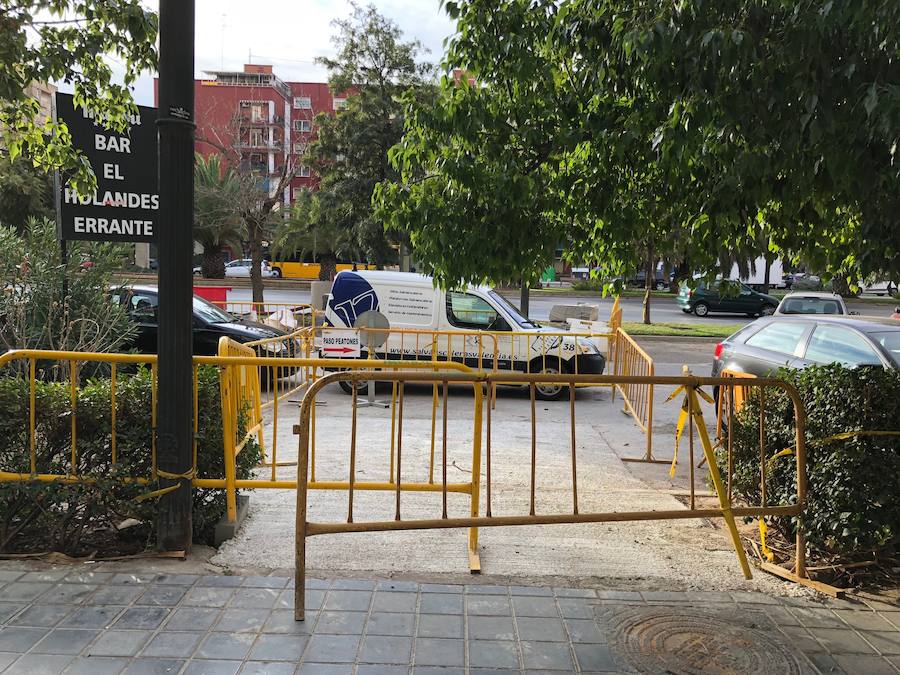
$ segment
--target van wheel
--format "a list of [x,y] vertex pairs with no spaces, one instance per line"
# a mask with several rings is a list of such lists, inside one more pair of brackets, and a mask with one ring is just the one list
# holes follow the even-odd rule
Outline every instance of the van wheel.
[[[529,371],[533,374],[555,375],[564,374],[568,372],[565,364],[560,364],[559,360],[555,358],[545,358],[539,357],[532,360]],[[538,383],[535,387],[536,399],[550,401],[560,400],[564,395],[568,387],[561,383]]]
[[367,391],[368,381],[359,381],[352,383],[346,380],[339,380],[339,386],[347,395],[353,394],[354,384],[358,395]]
[[699,302],[694,305],[693,311],[697,317],[706,317],[709,313],[709,305],[704,302]]

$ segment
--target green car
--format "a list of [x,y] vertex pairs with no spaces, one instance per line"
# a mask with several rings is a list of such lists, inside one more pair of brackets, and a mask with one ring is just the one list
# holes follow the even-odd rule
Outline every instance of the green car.
[[720,280],[709,283],[700,282],[692,289],[685,285],[681,286],[677,301],[678,306],[686,313],[692,313],[701,317],[706,316],[711,312],[738,313],[750,316],[765,316],[773,314],[780,303],[778,298],[755,291],[748,286],[738,282],[731,282],[738,285],[738,289],[731,288],[729,293],[720,293]]

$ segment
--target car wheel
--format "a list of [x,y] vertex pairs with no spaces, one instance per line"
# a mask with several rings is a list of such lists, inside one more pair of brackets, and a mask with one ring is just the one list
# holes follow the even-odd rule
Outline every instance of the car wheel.
[[668,290],[667,289],[667,284],[663,281],[656,281],[655,284],[655,290],[660,291]]
[[709,313],[709,305],[704,302],[698,302],[694,305],[693,310],[694,314],[699,317],[706,317]]
[[[567,370],[564,365],[561,366],[558,360],[554,358],[539,358],[532,360],[530,372],[534,374],[554,375],[565,374]],[[537,399],[547,401],[561,400],[568,387],[560,383],[538,383],[535,387],[535,394]]]
[[366,391],[368,385],[368,381],[359,381],[352,383],[346,380],[339,380],[339,386],[348,395],[353,393],[354,385],[358,395]]
[[773,315],[777,308],[770,306],[772,305],[767,305],[762,308],[760,312],[760,316],[769,316]]
[[276,267],[272,269],[271,277],[278,279],[282,278],[282,272],[280,268]]

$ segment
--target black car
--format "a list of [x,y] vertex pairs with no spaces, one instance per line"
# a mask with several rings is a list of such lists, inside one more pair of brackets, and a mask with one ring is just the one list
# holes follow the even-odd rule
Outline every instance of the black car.
[[716,346],[711,376],[716,376],[725,369],[763,376],[781,367],[802,368],[811,365],[838,363],[848,366],[875,366],[900,370],[900,321],[894,319],[860,318],[820,315],[811,315],[802,317],[777,316],[761,318],[746,326]]
[[[283,331],[267,325],[238,318],[201,298],[193,296],[193,355],[217,355],[219,338],[225,336],[242,343],[288,335]],[[157,354],[158,324],[158,291],[155,287],[130,286],[112,289],[111,295],[114,301],[122,305],[139,330],[131,346],[141,353]],[[261,356],[295,356],[296,342],[287,337],[284,341],[268,343],[256,351]]]

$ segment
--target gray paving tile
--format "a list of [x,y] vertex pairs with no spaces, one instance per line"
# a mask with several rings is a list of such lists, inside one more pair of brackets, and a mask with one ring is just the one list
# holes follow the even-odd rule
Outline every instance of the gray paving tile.
[[470,640],[468,644],[469,650],[469,667],[490,668],[500,668],[519,669],[519,657],[516,642]]
[[82,606],[76,608],[68,616],[64,618],[60,624],[60,627],[90,629],[98,629],[105,628],[111,625],[117,617],[123,611],[123,607],[117,606]]
[[284,662],[249,661],[244,663],[240,671],[240,675],[294,675],[297,666],[294,663]]
[[391,580],[387,581],[378,581],[376,588],[377,591],[386,591],[409,592],[413,593],[418,592],[419,584],[415,582]]
[[512,595],[527,596],[534,596],[551,597],[554,595],[553,588],[537,586],[509,586],[509,593]]
[[0,602],[0,623],[5,623],[19,612],[24,609],[27,605],[23,603],[18,603]]
[[359,664],[356,669],[356,675],[407,675],[409,671],[409,666],[401,666],[381,664]]
[[854,653],[857,654],[875,653],[872,647],[867,643],[856,633],[844,627],[836,629],[828,628],[811,628],[809,629],[813,636],[820,641],[827,651],[833,655],[838,654]]
[[464,630],[463,617],[458,615],[442,614],[420,614],[418,618],[417,637],[446,638],[464,638]]
[[836,661],[831,655],[824,653],[811,653],[805,654],[822,675],[845,675],[843,671]]
[[512,617],[496,616],[470,616],[468,620],[468,636],[469,640],[486,640],[490,641],[503,640],[516,640],[516,634]]
[[23,653],[29,650],[49,632],[43,628],[17,627],[7,627],[0,629],[0,652],[10,652]]
[[373,606],[373,611],[396,612],[415,612],[417,601],[417,594],[408,592],[382,591],[375,592],[372,608]]
[[641,594],[645,601],[662,602],[670,602],[681,603],[686,602],[690,599],[686,592],[678,591],[643,591]]
[[145,590],[145,586],[122,586],[111,585],[100,588],[86,603],[95,606],[118,605],[129,605],[135,601]]
[[140,655],[147,657],[162,657],[189,658],[194,652],[202,637],[202,633],[194,632],[181,632],[163,631],[156,634],[144,648]]
[[595,621],[587,619],[566,619],[565,624],[567,628],[571,642],[576,643],[605,643],[609,641],[600,630]]
[[416,638],[415,649],[415,665],[420,666],[439,666],[464,667],[464,641],[460,639],[420,638]]
[[155,576],[154,583],[166,585],[190,586],[196,583],[200,579],[199,575],[193,574],[173,574],[166,573]]
[[895,628],[888,620],[876,613],[870,610],[855,611],[853,610],[835,610],[835,614],[847,624],[859,630],[886,631],[896,630]]
[[569,644],[565,643],[522,641],[521,645],[524,665],[526,669],[561,670],[574,670]]
[[[331,581],[329,580],[312,578],[307,578],[305,581],[305,586],[307,589],[324,590],[331,588]],[[288,587],[294,588],[294,580],[292,577],[288,582]]]
[[359,579],[334,579],[331,585],[331,589],[352,590],[370,591],[375,589],[376,584],[373,580]]
[[373,612],[370,616],[367,623],[366,629],[367,635],[372,635],[405,637],[412,636],[415,624],[415,615],[402,613]]
[[132,607],[125,610],[122,614],[116,621],[114,625],[118,629],[154,629],[160,626],[168,616],[171,610],[161,607]]
[[205,631],[210,629],[217,620],[223,610],[215,608],[195,607],[179,607],[172,612],[165,625],[166,630],[197,631]]
[[420,584],[420,591],[423,593],[430,593],[459,594],[463,593],[463,585],[433,584]]
[[199,587],[193,587],[187,592],[182,601],[182,605],[191,606],[218,607],[223,607],[228,603],[235,589],[227,588]]
[[553,592],[557,597],[576,598],[595,598],[599,592],[592,589],[568,588],[553,588]]
[[469,671],[470,675],[519,675],[521,671],[517,669],[486,668],[485,668],[470,668]]
[[179,673],[184,665],[184,661],[175,659],[163,659],[142,658],[132,660],[122,675],[175,675]]
[[246,588],[250,587],[257,588],[284,589],[287,585],[288,581],[288,577],[268,576],[250,576],[245,578],[244,583],[241,585]]
[[366,612],[330,611],[323,611],[319,613],[314,632],[318,634],[353,635],[361,635],[366,622]]
[[303,656],[304,662],[315,663],[353,663],[356,659],[360,638],[356,636],[314,635],[309,640],[306,651]]
[[73,658],[71,655],[28,654],[21,657],[4,671],[5,675],[57,675],[63,672]]
[[525,617],[559,617],[559,611],[553,598],[527,597],[513,597],[512,602],[516,616]]
[[466,671],[462,668],[447,667],[417,666],[412,671],[413,675],[465,675]]
[[31,601],[45,593],[55,586],[51,583],[29,582],[9,584],[3,591],[3,599],[6,601]]
[[862,633],[863,637],[875,647],[877,651],[884,655],[900,655],[900,631],[866,631]]
[[306,617],[304,621],[295,621],[293,610],[274,610],[269,616],[262,629],[263,633],[286,634],[295,634],[304,635],[312,633],[319,613],[306,611]]
[[[466,612],[471,616],[477,615],[484,616],[511,616],[511,607],[508,597],[493,595],[470,595],[466,597]],[[531,600],[531,598],[516,598],[522,600]]]
[[257,661],[284,661],[299,662],[309,637],[301,635],[281,635],[265,634],[258,637],[252,649],[248,658]]
[[233,609],[229,608],[222,611],[217,623],[214,625],[213,630],[224,632],[260,632],[268,619],[270,614],[270,610],[252,609]]
[[78,583],[103,584],[111,582],[114,574],[109,572],[79,571],[69,573],[64,580],[70,583]]
[[112,584],[123,585],[147,584],[153,582],[157,575],[156,573],[118,573],[113,576],[111,582]]
[[371,602],[372,594],[370,591],[349,590],[332,590],[327,593],[325,600],[324,609],[329,610],[358,611],[368,611]]
[[153,584],[136,600],[136,605],[167,606],[174,606],[178,604],[184,596],[186,591],[185,587],[174,585],[159,585]]
[[60,654],[79,655],[101,632],[96,630],[82,630],[61,628],[53,630],[32,649],[32,653],[49,654]]
[[235,591],[229,603],[229,607],[267,609],[274,609],[281,591],[269,588],[242,588]]
[[80,657],[73,660],[67,670],[65,671],[66,675],[116,675],[122,671],[128,664],[128,660],[124,658],[112,657],[98,657],[90,656],[88,657]]
[[476,584],[472,584],[465,587],[465,592],[468,594],[481,595],[509,595],[510,591],[508,586],[500,585]]
[[[305,596],[305,610],[316,610],[321,609],[325,596],[325,591],[319,590],[307,590]],[[280,593],[276,606],[277,608],[286,609],[294,609],[294,590],[290,590],[286,590]]]
[[202,659],[223,659],[228,660],[235,659],[242,660],[247,656],[256,636],[252,634],[209,633],[205,638],[195,653],[196,657]]
[[19,582],[60,582],[69,574],[69,570],[45,570],[41,571],[29,571],[19,578]]
[[196,586],[202,587],[236,588],[244,584],[245,578],[240,576],[216,575],[206,575],[201,577],[196,582]]
[[764,613],[778,626],[801,626],[800,620],[785,607],[772,605],[739,605],[739,611],[750,611],[751,608],[758,608],[763,609]]
[[30,606],[9,621],[10,626],[52,627],[57,624],[70,613],[74,608],[70,605],[50,605],[38,604]]
[[134,656],[146,643],[152,637],[152,631],[144,630],[125,631],[121,630],[109,630],[104,632],[91,647],[87,650],[86,654],[92,656],[118,656],[127,657]]
[[878,656],[854,654],[855,655],[843,654],[833,656],[841,669],[849,675],[896,675],[896,671],[890,663],[885,659]]
[[8,583],[16,580],[21,578],[25,573],[24,571],[14,570],[8,570],[4,569],[0,571],[0,583]]
[[363,642],[358,659],[358,663],[405,665],[410,663],[412,637],[396,637],[368,635]]
[[20,654],[16,653],[12,653],[0,652],[0,671],[2,671],[9,665],[19,658]]
[[568,637],[562,621],[558,619],[517,616],[516,621],[519,639],[527,641],[537,640],[538,641],[567,641]]
[[556,601],[563,617],[577,619],[592,619],[594,616],[594,609],[593,605],[589,604],[583,599],[569,599],[561,598]]
[[781,604],[777,598],[758,592],[740,591],[735,591],[730,593],[737,602],[752,604],[764,604],[777,605]]
[[434,593],[422,593],[420,596],[420,612],[423,614],[463,614],[463,596],[456,594]]
[[242,664],[242,661],[228,660],[217,660],[195,659],[188,663],[182,675],[236,675]]
[[350,675],[352,669],[352,665],[332,664],[305,662],[298,671],[300,675]]
[[795,616],[806,628],[844,628],[844,624],[835,613],[828,609],[822,608],[812,608],[790,607],[789,612]]
[[592,672],[619,672],[620,668],[608,646],[600,644],[576,644],[574,647],[578,667],[583,671]]

